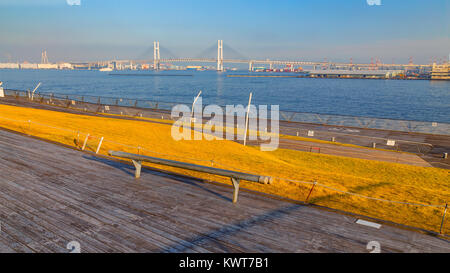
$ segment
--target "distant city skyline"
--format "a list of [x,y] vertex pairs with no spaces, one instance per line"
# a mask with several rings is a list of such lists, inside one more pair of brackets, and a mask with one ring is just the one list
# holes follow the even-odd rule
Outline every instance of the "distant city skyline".
[[[42,50],[46,50],[50,62],[69,61],[88,61],[118,59],[152,58],[151,49],[155,40],[160,41],[162,57],[170,52],[179,57],[196,57],[206,50],[222,39],[225,45],[224,58],[238,54],[253,59],[263,59],[327,60],[347,63],[352,58],[354,62],[369,63],[371,58],[378,58],[385,63],[407,63],[412,56],[415,63],[429,63],[431,58],[447,59],[450,52],[450,5],[447,0],[410,1],[382,0],[380,5],[369,5],[366,0],[353,0],[339,1],[335,0],[237,1],[186,0],[148,1],[90,0],[72,1],[70,6],[66,0],[2,0],[0,4],[0,62],[19,61],[39,62]],[[232,47],[236,52],[226,49]]]

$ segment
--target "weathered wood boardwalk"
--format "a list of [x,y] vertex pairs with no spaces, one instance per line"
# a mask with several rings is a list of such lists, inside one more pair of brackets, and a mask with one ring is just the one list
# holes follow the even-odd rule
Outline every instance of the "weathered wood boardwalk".
[[382,252],[450,252],[450,242],[444,239],[385,225],[379,229],[355,224],[356,218],[311,207],[273,199],[246,191],[241,191],[238,204],[231,204],[232,188],[217,185],[183,177],[173,176],[145,169],[139,181],[134,180],[132,167],[126,164],[101,158],[46,142],[0,130],[0,252],[69,252],[66,245],[72,241],[80,242],[81,252],[368,252],[366,246],[371,241],[379,241]]

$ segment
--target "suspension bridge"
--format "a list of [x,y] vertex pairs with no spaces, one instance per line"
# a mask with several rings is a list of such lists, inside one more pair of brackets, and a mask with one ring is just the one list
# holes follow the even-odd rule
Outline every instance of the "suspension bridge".
[[433,66],[428,64],[414,64],[411,59],[408,64],[386,64],[378,62],[364,63],[354,63],[351,61],[348,63],[324,61],[313,61],[291,60],[281,60],[261,59],[263,60],[240,58],[224,58],[224,47],[223,40],[218,40],[217,45],[217,57],[204,57],[200,56],[196,57],[171,57],[161,58],[159,41],[155,41],[153,45],[153,59],[120,60],[112,60],[97,62],[94,64],[101,65],[107,65],[113,63],[120,65],[123,64],[137,64],[152,63],[154,71],[161,69],[161,63],[216,63],[217,71],[224,71],[224,63],[241,64],[248,64],[249,70],[252,71],[255,65],[268,65],[271,69],[276,65],[281,65],[291,67],[293,70],[295,66],[304,66],[319,67],[330,69],[337,68],[354,69],[358,68],[363,69],[391,69],[395,68],[399,69],[414,68],[424,68]]

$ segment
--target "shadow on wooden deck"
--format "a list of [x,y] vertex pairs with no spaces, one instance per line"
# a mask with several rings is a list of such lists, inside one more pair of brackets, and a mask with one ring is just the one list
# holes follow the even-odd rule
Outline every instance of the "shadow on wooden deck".
[[[213,244],[217,246],[222,248],[226,252],[233,252],[229,249],[224,245],[218,242],[222,241],[226,241],[225,238],[229,235],[233,235],[239,232],[250,229],[251,227],[259,225],[270,220],[276,221],[286,215],[290,213],[298,210],[306,206],[295,204],[290,204],[290,205],[270,211],[264,213],[244,220],[235,222],[233,223],[211,231],[207,233],[200,234],[191,238],[187,240],[191,244],[196,246],[208,243],[209,244]],[[186,252],[190,249],[183,244],[178,244],[178,243],[159,250],[159,252],[167,253],[167,252],[171,253]],[[235,242],[236,246],[240,243]]]

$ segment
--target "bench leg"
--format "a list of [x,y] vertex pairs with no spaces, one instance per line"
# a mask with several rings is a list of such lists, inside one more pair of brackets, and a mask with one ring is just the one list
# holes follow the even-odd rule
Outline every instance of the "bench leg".
[[142,166],[142,162],[141,161],[137,161],[133,160],[132,161],[136,169],[135,172],[135,177],[136,179],[140,178],[141,170]]
[[237,203],[239,190],[239,184],[240,180],[235,178],[231,178],[232,183],[234,188],[233,199],[233,203]]

